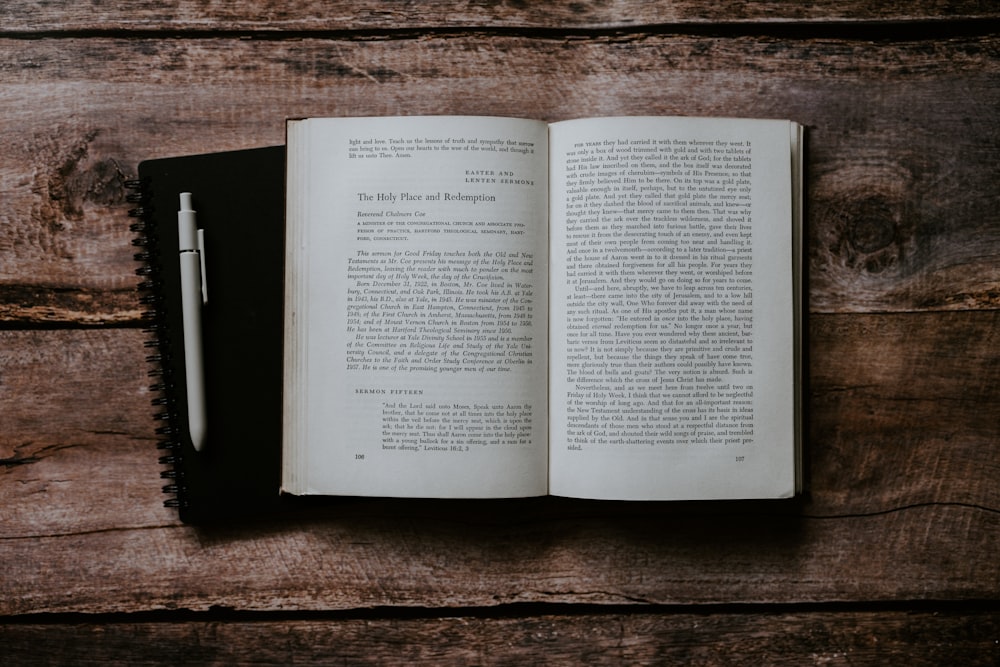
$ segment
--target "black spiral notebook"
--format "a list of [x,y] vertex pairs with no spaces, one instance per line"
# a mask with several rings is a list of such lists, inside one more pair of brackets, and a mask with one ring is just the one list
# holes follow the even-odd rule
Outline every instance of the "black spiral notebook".
[[[136,246],[146,312],[152,396],[168,506],[177,507],[184,522],[199,522],[260,513],[280,504],[283,261],[285,148],[281,146],[229,152],[150,160],[139,163],[137,179],[129,183]],[[199,226],[204,229],[206,301],[201,312],[207,418],[205,445],[196,452],[188,427],[177,215],[181,193],[190,191]]]

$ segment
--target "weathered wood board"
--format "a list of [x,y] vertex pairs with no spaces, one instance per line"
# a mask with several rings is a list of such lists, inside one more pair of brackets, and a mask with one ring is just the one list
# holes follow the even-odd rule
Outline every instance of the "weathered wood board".
[[950,612],[795,612],[754,613],[622,613],[533,614],[534,608],[526,607],[501,616],[454,616],[439,618],[405,615],[387,618],[368,615],[351,618],[311,617],[276,622],[265,617],[214,615],[212,620],[168,621],[117,620],[96,625],[79,618],[72,623],[0,626],[0,640],[8,665],[73,664],[102,664],[128,658],[129,664],[240,664],[267,665],[347,663],[363,665],[462,664],[548,664],[825,665],[900,664],[934,667],[942,664],[993,665],[997,656],[996,638],[1000,629],[1000,614],[992,610],[963,615]]

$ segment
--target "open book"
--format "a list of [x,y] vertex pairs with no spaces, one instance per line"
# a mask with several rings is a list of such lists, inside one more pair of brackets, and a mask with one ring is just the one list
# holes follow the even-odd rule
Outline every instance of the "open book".
[[608,499],[656,500],[790,497],[799,488],[799,264],[801,127],[790,121],[635,117],[583,119],[553,123],[490,116],[297,119],[288,123],[282,488],[287,493],[454,498],[554,495]]

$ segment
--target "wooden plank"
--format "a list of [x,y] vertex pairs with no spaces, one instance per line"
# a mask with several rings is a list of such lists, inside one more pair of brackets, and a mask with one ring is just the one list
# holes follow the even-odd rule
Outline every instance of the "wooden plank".
[[609,3],[596,1],[535,3],[431,2],[327,2],[311,0],[290,5],[279,0],[258,0],[236,3],[216,3],[203,0],[173,0],[166,2],[103,3],[93,8],[64,0],[39,4],[30,0],[9,0],[0,11],[0,34],[64,31],[134,31],[181,30],[189,32],[229,30],[248,31],[379,31],[488,28],[493,29],[610,29],[642,26],[812,23],[889,21],[898,22],[930,21],[940,23],[997,17],[997,7],[977,0],[952,1],[943,15],[940,4],[929,0],[915,2],[875,2],[871,0],[819,0],[807,4],[777,0],[749,3],[732,0],[709,2],[695,0],[643,2],[637,1]]
[[119,526],[94,532],[4,537],[5,568],[0,578],[0,614],[144,612],[174,610],[208,611],[214,607],[261,611],[372,609],[385,607],[464,608],[530,603],[644,605],[700,605],[823,602],[997,599],[1000,575],[994,554],[1000,550],[1000,521],[996,512],[956,505],[920,506],[883,514],[819,519],[726,509],[711,510],[639,508],[541,499],[460,505],[428,502],[364,501],[300,513],[290,518],[209,528],[132,526],[132,516],[122,516]]
[[462,664],[586,664],[867,665],[906,664],[914,667],[950,664],[968,666],[997,664],[1000,615],[995,611],[947,611],[712,613],[591,613],[562,616],[551,613],[528,616],[498,617],[306,619],[279,621],[266,617],[248,620],[99,623],[84,619],[72,623],[0,625],[0,638],[6,665],[89,664],[186,664],[269,665],[342,663],[363,665]]
[[813,500],[819,512],[869,512],[884,508],[939,502],[960,503],[1000,510],[1000,493],[995,482],[1000,471],[1000,359],[997,349],[998,313],[941,313],[933,314],[903,314],[875,316],[811,316],[809,331],[808,453]]
[[1000,141],[1000,38],[990,36],[893,43],[649,35],[575,40],[457,35],[367,42],[333,39],[282,41],[221,39],[163,40],[70,39],[0,40],[5,120],[0,129],[0,196],[6,204],[0,215],[0,319],[9,323],[134,323],[140,311],[131,288],[136,284],[120,172],[131,174],[141,158],[282,143],[284,118],[288,116],[457,113],[531,116],[552,120],[578,116],[629,114],[676,114],[791,117],[810,126],[809,219],[810,306],[815,313],[997,308],[1000,303],[1000,215],[995,205],[1000,168],[994,149]]
[[152,436],[151,424],[153,412],[147,387],[151,382],[145,357],[155,351],[142,345],[149,336],[136,329],[1,331],[3,355],[0,359],[0,374],[3,390],[0,394],[0,412],[4,417],[0,445],[0,460],[8,466],[26,464],[46,455],[48,449],[71,443],[83,447],[97,446],[110,440],[125,442]]
[[162,504],[151,398],[148,356],[156,351],[142,345],[149,336],[138,329],[0,331],[0,414],[4,415],[0,441],[0,496],[5,507],[3,524],[29,533],[98,530],[131,525],[147,526],[175,520]]
[[205,610],[217,605],[241,609],[344,609],[385,606],[486,606],[522,602],[645,604],[997,598],[1000,585],[1000,492],[995,483],[1000,467],[996,332],[1000,312],[812,316],[808,497],[797,503],[636,504],[583,502],[557,499],[463,503],[380,500],[341,501],[284,517],[211,528],[181,527],[172,511],[162,508],[140,333],[133,329],[0,332],[3,356],[0,412],[6,421],[0,447],[6,459],[0,490],[5,567],[0,577],[0,614],[138,611],[179,608]]

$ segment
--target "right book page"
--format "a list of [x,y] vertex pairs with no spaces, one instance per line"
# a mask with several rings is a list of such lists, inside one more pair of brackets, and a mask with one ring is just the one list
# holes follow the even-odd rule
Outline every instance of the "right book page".
[[581,119],[550,124],[550,494],[576,497],[642,500],[777,498],[795,495],[798,476],[798,239],[800,126],[788,121],[693,118],[633,117]]

